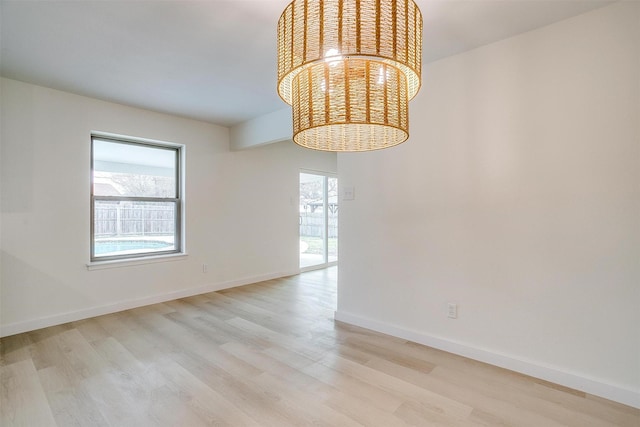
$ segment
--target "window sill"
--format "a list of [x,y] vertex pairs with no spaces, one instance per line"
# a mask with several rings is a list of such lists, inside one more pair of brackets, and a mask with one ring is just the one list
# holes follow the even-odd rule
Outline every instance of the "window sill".
[[132,259],[122,260],[95,261],[87,263],[86,266],[88,271],[112,268],[117,268],[141,265],[147,264],[168,262],[181,260],[187,257],[188,253],[178,253],[172,254],[144,257]]

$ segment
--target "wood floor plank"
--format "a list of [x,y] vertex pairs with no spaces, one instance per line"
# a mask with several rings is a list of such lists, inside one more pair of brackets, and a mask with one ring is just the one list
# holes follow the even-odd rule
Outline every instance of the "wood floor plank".
[[0,382],[2,386],[0,390],[0,423],[3,427],[18,426],[55,426],[56,424],[37,372],[31,360],[24,360],[0,367]]
[[[460,385],[472,391],[477,395],[486,396],[495,400],[511,404],[509,412],[503,410],[499,412],[513,421],[526,415],[525,419],[533,425],[564,425],[575,423],[582,426],[603,427],[614,427],[614,425],[595,417],[587,415],[582,411],[575,411],[551,400],[536,396],[532,393],[517,393],[515,388],[507,387],[502,384],[491,383],[468,374],[464,374],[442,367],[436,367],[430,374],[433,378],[438,378],[448,383]],[[488,413],[492,412],[489,408],[483,408]],[[569,394],[575,396],[573,392]]]
[[185,353],[173,356],[177,362],[215,390],[225,390],[225,398],[241,409],[254,419],[259,420],[261,426],[284,426],[293,424],[281,407],[277,406],[278,397],[271,392],[256,385],[252,380],[258,375],[231,375],[225,369],[215,365],[212,360],[205,360]]
[[3,366],[32,358],[30,350],[32,345],[32,341],[28,334],[17,334],[19,335],[10,336],[5,338],[0,341],[0,366]]
[[7,337],[0,340],[0,424],[4,426],[189,426],[225,425],[232,426],[399,426],[640,427],[640,410],[486,364],[333,320],[336,303],[337,268],[332,268],[199,295]]
[[225,398],[223,394],[210,387],[173,360],[168,359],[160,365],[161,374],[168,379],[171,389],[175,395],[179,395],[189,408],[203,420],[205,425],[252,426],[260,426],[259,421],[252,418]]
[[288,377],[277,377],[267,372],[265,372],[256,379],[256,383],[282,396],[287,396],[289,408],[288,413],[296,412],[300,417],[305,425],[331,426],[362,426],[359,422],[341,412],[336,410],[330,406],[326,405],[323,401],[318,399],[316,394],[295,385],[290,382]]
[[[474,409],[468,419],[482,424],[489,421],[489,425],[540,425],[541,420],[536,414],[532,415],[523,408],[518,407],[518,405],[503,399],[499,399],[485,393],[479,393],[466,383],[458,384],[454,382],[444,381],[437,377],[428,373],[419,372],[380,358],[373,358],[365,365],[397,377],[421,387],[465,404]],[[410,419],[418,412],[416,407],[411,405],[405,405],[401,412]]]
[[401,379],[385,373],[357,363],[333,354],[329,354],[322,362],[326,366],[331,368],[331,369],[356,378],[380,388],[400,397],[405,401],[419,403],[431,412],[445,414],[449,416],[453,419],[466,419],[471,412],[473,408],[469,406],[426,389],[418,387]]
[[[59,386],[54,386],[54,390],[45,389],[48,403],[55,418],[55,425],[62,426],[109,426],[110,424],[100,411],[100,405],[94,400],[90,391],[82,384],[77,384],[71,387],[60,388]],[[60,377],[65,375],[57,372],[55,367],[46,368],[46,375]],[[55,380],[49,379],[41,381],[51,384],[55,384]],[[24,424],[27,426],[32,424]]]
[[392,413],[404,402],[401,397],[368,382],[352,376],[339,374],[335,370],[322,363],[318,362],[303,369],[303,372],[333,387],[347,395],[356,396],[366,401],[369,406],[380,408],[385,411]]

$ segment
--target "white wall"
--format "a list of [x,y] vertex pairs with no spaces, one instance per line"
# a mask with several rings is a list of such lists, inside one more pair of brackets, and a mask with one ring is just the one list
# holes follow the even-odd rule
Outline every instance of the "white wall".
[[[620,2],[608,7],[430,64],[424,70],[422,91],[410,105],[410,140],[397,148],[363,154],[339,154],[338,165],[341,186],[355,186],[356,200],[341,202],[338,318],[480,359],[640,407],[640,2]],[[459,304],[459,319],[446,318],[446,302]]]
[[[101,101],[2,78],[1,181],[1,222],[0,327],[4,335],[130,307],[298,272],[298,173],[300,168],[336,171],[336,154],[316,152],[299,148],[290,141],[233,153],[228,147],[228,129],[218,126]],[[170,262],[88,271],[89,245],[90,131],[100,131],[186,144],[186,239],[187,257]],[[202,271],[202,263],[208,264],[208,273]]]

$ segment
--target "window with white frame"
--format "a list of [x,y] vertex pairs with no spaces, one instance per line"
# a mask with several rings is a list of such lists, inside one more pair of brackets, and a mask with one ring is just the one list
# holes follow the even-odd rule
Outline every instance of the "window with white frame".
[[181,235],[182,175],[181,167],[182,145],[122,139],[92,135],[91,166],[91,261],[123,260],[155,255],[182,253]]

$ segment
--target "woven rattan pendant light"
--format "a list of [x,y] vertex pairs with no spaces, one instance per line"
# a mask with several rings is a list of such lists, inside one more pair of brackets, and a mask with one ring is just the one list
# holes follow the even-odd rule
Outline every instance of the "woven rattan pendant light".
[[293,138],[296,143],[307,148],[330,151],[366,151],[390,147],[404,142],[408,137],[408,103],[416,94],[420,87],[422,42],[422,14],[413,0],[294,0],[286,8],[278,21],[278,93],[293,109]]

